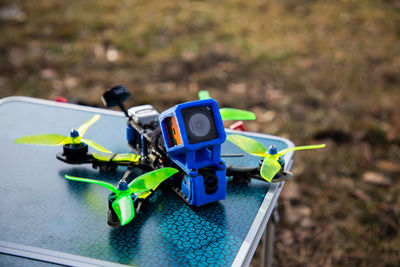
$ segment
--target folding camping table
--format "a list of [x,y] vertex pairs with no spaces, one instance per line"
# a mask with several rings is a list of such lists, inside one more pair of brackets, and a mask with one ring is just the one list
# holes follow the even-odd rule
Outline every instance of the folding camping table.
[[[118,228],[110,228],[106,222],[108,190],[100,186],[69,181],[64,178],[64,174],[103,180],[116,184],[122,176],[126,168],[120,167],[114,172],[102,173],[88,165],[69,165],[56,159],[56,154],[62,151],[62,147],[51,147],[34,145],[14,144],[16,138],[27,135],[54,133],[68,135],[71,128],[77,127],[96,113],[101,115],[101,119],[87,130],[85,137],[95,141],[116,153],[130,152],[125,135],[126,121],[121,112],[23,97],[0,98],[0,186],[1,190],[0,201],[0,263],[15,265],[102,265],[107,266],[123,264],[144,266],[159,265],[213,265],[220,266],[249,264],[277,201],[284,182],[270,184],[253,179],[250,184],[239,184],[228,181],[226,199],[197,209],[190,208],[171,190],[160,191],[153,196],[145,209],[128,225]],[[228,141],[223,144],[222,154],[243,153],[243,157],[224,158],[228,164],[243,166],[257,166],[259,159],[245,153]],[[293,146],[292,142],[286,139],[269,135],[241,132],[267,145],[274,144],[280,149]],[[285,156],[287,170],[291,165],[292,152]],[[141,175],[140,170],[135,170],[132,175]]]

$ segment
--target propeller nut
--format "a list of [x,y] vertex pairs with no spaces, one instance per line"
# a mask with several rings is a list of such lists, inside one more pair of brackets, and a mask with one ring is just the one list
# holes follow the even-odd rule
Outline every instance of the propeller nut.
[[75,129],[72,129],[70,135],[72,138],[78,137],[79,136],[79,132]]
[[268,151],[268,153],[272,155],[276,155],[278,152],[277,147],[274,145],[270,145]]
[[120,181],[118,186],[118,190],[123,191],[127,190],[129,189],[128,184],[124,181]]

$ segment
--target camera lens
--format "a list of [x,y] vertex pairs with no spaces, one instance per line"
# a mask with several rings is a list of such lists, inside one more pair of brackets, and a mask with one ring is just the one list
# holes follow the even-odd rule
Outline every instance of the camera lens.
[[206,194],[212,194],[216,192],[218,185],[218,179],[215,174],[205,174],[207,175],[203,176],[205,189]]
[[214,115],[210,106],[199,106],[197,107],[188,108],[182,110],[182,115],[189,144],[195,144],[216,139],[218,136],[218,132],[215,123],[214,119]]
[[207,135],[209,133],[211,126],[210,120],[203,114],[201,113],[195,113],[190,117],[189,122],[189,128],[192,134],[196,136],[197,137],[203,137]]

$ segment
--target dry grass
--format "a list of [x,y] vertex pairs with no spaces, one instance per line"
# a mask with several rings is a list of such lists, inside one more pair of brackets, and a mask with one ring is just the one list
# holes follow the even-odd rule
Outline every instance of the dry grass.
[[[286,187],[281,199],[280,211],[283,218],[277,229],[276,262],[280,265],[361,265],[396,266],[400,261],[400,173],[399,169],[400,155],[400,41],[400,4],[398,0],[374,1],[370,0],[316,1],[303,0],[261,1],[130,1],[126,0],[66,1],[23,1],[3,2],[0,14],[0,97],[11,95],[23,95],[53,99],[56,95],[78,99],[86,103],[100,105],[100,96],[104,89],[115,84],[125,84],[134,93],[130,105],[150,103],[162,110],[177,103],[195,99],[198,89],[208,89],[221,105],[250,109],[258,114],[258,121],[247,124],[248,129],[288,137],[298,144],[327,141],[329,148],[318,152],[301,152],[296,154],[294,168],[296,176]],[[252,264],[257,266],[257,256]]]

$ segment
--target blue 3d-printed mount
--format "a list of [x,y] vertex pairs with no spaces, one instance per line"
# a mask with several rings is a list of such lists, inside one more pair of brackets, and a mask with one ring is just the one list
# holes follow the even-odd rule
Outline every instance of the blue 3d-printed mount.
[[226,189],[226,169],[225,162],[221,160],[221,145],[226,140],[226,135],[219,109],[218,104],[214,99],[206,99],[179,104],[161,113],[159,117],[160,126],[169,158],[185,173],[181,185],[181,191],[187,198],[188,203],[195,206],[199,206],[219,200],[225,199]]

